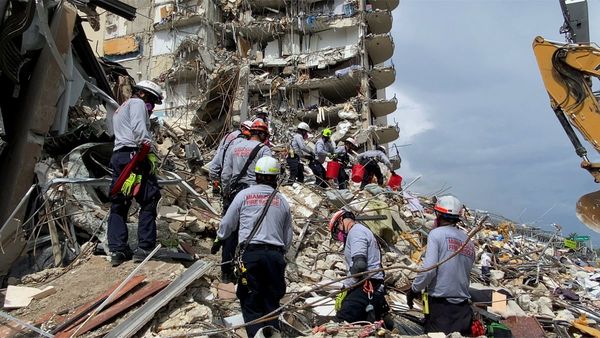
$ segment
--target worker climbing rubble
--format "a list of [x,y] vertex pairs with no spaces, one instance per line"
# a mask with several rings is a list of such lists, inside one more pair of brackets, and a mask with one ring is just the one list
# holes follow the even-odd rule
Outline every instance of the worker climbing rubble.
[[349,137],[344,141],[343,145],[339,146],[335,150],[335,160],[340,163],[340,169],[338,173],[337,181],[339,189],[347,189],[349,177],[345,169],[350,163],[350,153],[356,151],[358,148],[358,144],[353,138]]
[[220,190],[222,169],[224,164],[225,154],[230,147],[242,139],[248,139],[250,136],[250,129],[252,125],[252,121],[245,121],[239,126],[241,127],[228,133],[223,137],[218,146],[212,161],[210,162],[209,171],[209,177],[213,185],[213,191],[218,193]]
[[384,273],[381,269],[381,252],[378,244],[371,230],[361,223],[356,222],[355,213],[343,209],[336,212],[331,219],[328,225],[332,238],[344,243],[344,256],[348,270],[348,275],[363,274],[356,277],[351,277],[344,280],[344,290],[338,294],[336,301],[336,320],[350,322],[367,321],[373,322],[382,319],[389,312],[389,307],[385,298],[386,291],[384,283]]
[[470,274],[475,258],[475,246],[468,238],[465,232],[458,228],[457,224],[460,220],[460,213],[464,206],[455,196],[442,196],[437,199],[434,209],[436,217],[433,228],[427,236],[427,247],[424,261],[422,267],[424,271],[420,272],[414,280],[407,294],[407,303],[411,309],[415,298],[422,298],[425,317],[424,332],[443,332],[447,334],[458,332],[464,335],[470,335],[473,316],[471,308],[469,288],[470,280]]
[[362,190],[369,183],[374,175],[377,179],[377,183],[381,186],[384,184],[383,175],[379,167],[378,163],[381,162],[391,171],[393,170],[392,164],[386,154],[385,148],[381,146],[378,146],[373,150],[366,151],[358,155],[357,161],[364,167],[364,173],[360,188]]
[[291,142],[288,153],[287,162],[290,172],[290,180],[302,183],[304,182],[304,166],[301,160],[303,156],[314,156],[314,152],[306,146],[305,140],[308,138],[308,133],[310,132],[310,128],[308,124],[304,122],[300,122],[297,127],[296,133],[294,135]]
[[331,140],[332,131],[328,128],[324,128],[322,132],[320,137],[317,141],[315,145],[315,150],[316,156],[311,158],[309,165],[310,169],[312,170],[316,180],[317,185],[323,188],[327,188],[328,186],[326,178],[326,172],[323,166],[328,156],[333,156],[335,149],[333,142]]
[[[133,96],[123,103],[115,112],[113,116],[113,125],[115,138],[113,152],[110,163],[112,171],[111,196],[112,203],[108,219],[108,229],[107,234],[112,266],[117,266],[132,258],[137,262],[141,261],[155,248],[157,235],[156,229],[157,204],[161,196],[156,177],[158,162],[157,156],[152,152],[148,153],[152,140],[149,131],[150,122],[149,118],[156,104],[161,104],[163,99],[161,87],[151,81],[145,80],[135,84]],[[127,223],[128,213],[134,197],[140,205],[138,229],[138,246],[133,254],[129,246]]]
[[[226,151],[222,174],[223,190],[223,210],[222,214],[225,215],[232,201],[238,193],[252,185],[256,185],[256,180],[253,168],[260,158],[271,155],[271,150],[265,144],[269,136],[267,125],[261,121],[254,121],[250,129],[250,140],[243,139]],[[233,266],[230,262],[234,255],[237,244],[237,230],[234,230],[234,236],[231,236],[224,242],[216,238],[210,253],[216,254],[222,246],[222,282],[229,282],[234,281],[233,274]]]
[[[221,241],[237,235],[236,244],[239,240],[239,256],[235,259],[238,283],[236,294],[240,301],[243,318],[246,323],[253,321],[266,315],[279,308],[279,302],[286,292],[286,283],[284,278],[286,263],[284,259],[284,255],[291,245],[293,234],[291,213],[287,200],[276,190],[280,171],[280,165],[276,159],[266,155],[258,160],[253,171],[256,176],[256,184],[242,191],[236,196],[227,212],[223,218],[216,238]],[[254,337],[259,329],[266,326],[272,326],[279,330],[279,322],[276,318],[247,325],[246,330],[248,337]]]

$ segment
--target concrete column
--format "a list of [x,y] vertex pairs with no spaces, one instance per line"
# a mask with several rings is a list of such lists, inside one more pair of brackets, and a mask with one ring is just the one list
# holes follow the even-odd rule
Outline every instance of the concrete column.
[[[362,95],[364,95],[362,105],[360,112],[363,130],[366,130],[371,124],[371,116],[369,104],[371,94],[370,91],[368,70],[370,69],[369,58],[366,46],[367,27],[365,11],[366,9],[366,0],[359,0],[360,27],[359,32],[361,55],[361,65],[363,68],[363,74],[361,78],[360,90]],[[368,139],[368,147],[372,148],[373,144],[371,139]]]

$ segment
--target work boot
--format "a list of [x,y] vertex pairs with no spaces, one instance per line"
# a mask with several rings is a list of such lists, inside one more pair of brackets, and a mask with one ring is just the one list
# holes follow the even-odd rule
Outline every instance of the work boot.
[[150,254],[152,250],[146,250],[138,247],[133,254],[133,262],[137,263],[141,262]]
[[393,318],[390,313],[388,313],[383,316],[384,326],[386,329],[391,331],[394,329],[395,325]]
[[237,281],[234,273],[232,272],[234,271],[230,271],[226,272],[222,272],[221,281],[224,284],[234,283],[234,285]]
[[132,254],[131,250],[127,249],[124,250],[111,252],[110,255],[110,260],[113,267],[119,266],[120,265],[126,261],[131,260],[132,258]]

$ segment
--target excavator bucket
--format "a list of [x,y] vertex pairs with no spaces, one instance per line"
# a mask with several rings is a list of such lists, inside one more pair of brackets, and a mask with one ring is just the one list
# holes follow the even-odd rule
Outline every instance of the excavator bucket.
[[600,233],[600,191],[595,191],[581,196],[577,203],[576,208],[576,215],[580,221],[594,231]]

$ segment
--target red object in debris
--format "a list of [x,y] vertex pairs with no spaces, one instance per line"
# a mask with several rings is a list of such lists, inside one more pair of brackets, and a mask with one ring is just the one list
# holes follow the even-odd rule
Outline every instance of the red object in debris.
[[143,143],[140,150],[138,151],[132,159],[122,171],[110,192],[110,196],[114,196],[116,194],[121,191],[122,186],[136,166],[140,163],[145,160],[150,149],[150,143]]
[[392,174],[388,181],[388,185],[391,189],[395,191],[399,189],[401,186],[402,181],[402,177],[392,172]]
[[471,329],[471,334],[473,337],[477,337],[485,335],[486,331],[485,327],[482,322],[478,319],[474,319],[472,322]]
[[363,177],[365,173],[364,166],[358,163],[353,165],[351,174],[351,178],[353,182],[358,183],[362,182]]
[[339,162],[337,161],[329,161],[327,165],[326,175],[326,179],[337,179],[341,166]]

